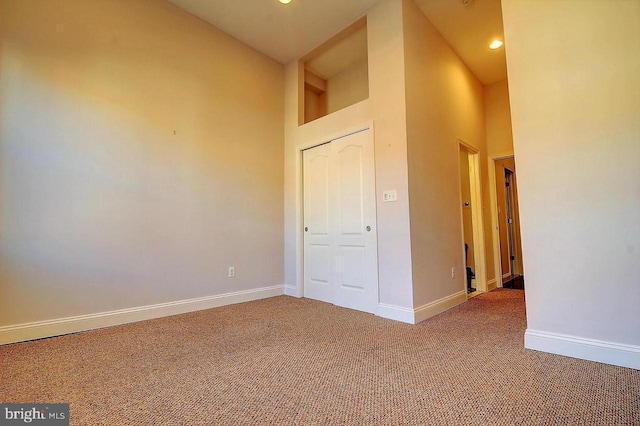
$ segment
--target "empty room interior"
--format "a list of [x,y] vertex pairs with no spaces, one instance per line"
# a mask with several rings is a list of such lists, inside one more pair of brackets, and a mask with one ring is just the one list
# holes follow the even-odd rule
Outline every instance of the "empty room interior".
[[[237,2],[200,0],[0,0],[0,403],[68,403],[72,424],[638,424],[640,420],[640,23],[640,2],[633,0],[254,0]],[[583,384],[584,394],[572,394],[571,383]]]

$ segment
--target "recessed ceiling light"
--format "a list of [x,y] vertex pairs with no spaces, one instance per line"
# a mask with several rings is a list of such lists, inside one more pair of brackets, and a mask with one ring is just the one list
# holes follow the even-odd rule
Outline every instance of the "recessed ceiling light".
[[290,0],[279,0],[280,3],[284,4],[288,4],[292,1]]
[[489,46],[490,49],[495,50],[499,48],[503,45],[503,42],[499,40],[493,40]]

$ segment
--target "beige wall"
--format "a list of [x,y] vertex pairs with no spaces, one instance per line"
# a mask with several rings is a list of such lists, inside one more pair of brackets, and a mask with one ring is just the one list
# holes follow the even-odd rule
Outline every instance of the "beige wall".
[[[491,247],[487,247],[487,262],[494,266],[496,270],[501,269],[503,274],[508,273],[508,260],[501,256],[500,252],[504,247],[502,239],[506,236],[495,228],[501,226],[498,207],[503,201],[500,196],[504,197],[504,177],[497,179],[493,176],[495,167],[494,159],[513,155],[513,144],[511,114],[509,99],[508,83],[506,79],[489,85],[484,86],[484,104],[486,129],[487,151],[489,159],[490,179],[490,210],[485,210],[490,213],[490,222],[487,226],[487,233],[486,242],[491,244]],[[501,279],[498,275],[497,282],[499,287]],[[502,260],[502,266],[498,265]],[[507,267],[505,270],[505,262]]]
[[[488,183],[482,86],[453,51],[412,0],[403,0],[405,45],[409,182],[411,226],[411,247],[413,271],[414,306],[418,307],[465,290],[464,273],[464,255],[459,188],[458,163],[459,138],[480,152],[483,193],[488,196]],[[450,268],[455,267],[458,272],[455,279],[451,279]]]
[[495,264],[495,258],[498,254],[494,251],[493,238],[495,225],[492,219],[492,205],[491,190],[490,186],[492,181],[489,177],[493,172],[488,160],[482,164],[487,164],[486,170],[486,174],[482,181],[483,217],[485,261],[487,284],[489,292],[499,284],[500,279],[497,275]]
[[[515,155],[517,165],[522,239],[527,291],[527,346],[615,363],[640,366],[640,284],[640,145],[640,1],[579,0],[548,1],[502,0]],[[580,345],[562,336],[582,339]]]
[[[74,316],[253,289],[283,284],[283,123],[283,67],[166,1],[68,0],[2,1],[0,10],[0,326]],[[227,279],[227,266],[236,266],[236,278]]]
[[368,61],[364,60],[355,63],[343,71],[327,80],[327,112],[331,113],[343,108],[361,101],[368,98]]
[[497,156],[503,156],[513,154],[513,140],[512,133],[511,112],[509,102],[508,84],[506,79],[489,85],[484,86],[484,100],[486,131],[487,151],[490,158]]
[[[381,312],[385,316],[390,316],[397,312],[396,307],[409,308],[413,307],[411,281],[411,265],[407,184],[406,126],[404,88],[404,62],[401,0],[385,0],[368,11],[367,18],[369,77],[369,98],[299,127],[297,119],[300,105],[299,92],[301,85],[299,63],[295,61],[287,65],[285,73],[285,272],[286,290],[288,294],[302,295],[301,240],[301,149],[325,142],[351,131],[373,123],[375,146],[379,275],[379,299],[382,304],[389,307],[390,312]],[[382,203],[382,191],[391,189],[398,190],[398,202]]]
[[304,122],[309,122],[314,120],[325,115],[327,111],[327,96],[326,92],[321,93],[321,94],[305,86],[304,95]]

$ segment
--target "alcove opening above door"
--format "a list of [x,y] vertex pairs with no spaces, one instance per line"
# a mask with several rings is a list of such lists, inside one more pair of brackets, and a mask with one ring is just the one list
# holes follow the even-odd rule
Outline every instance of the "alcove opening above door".
[[305,83],[301,85],[302,110],[299,119],[299,126],[369,98],[368,69],[367,31],[367,17],[363,17],[300,59],[300,78]]

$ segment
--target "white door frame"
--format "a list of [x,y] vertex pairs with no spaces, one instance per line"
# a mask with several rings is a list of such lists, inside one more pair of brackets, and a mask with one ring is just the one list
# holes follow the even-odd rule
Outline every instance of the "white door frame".
[[[375,140],[374,123],[371,121],[366,123],[344,129],[340,131],[316,138],[306,143],[301,144],[296,147],[296,214],[295,218],[296,224],[296,288],[291,290],[285,289],[287,294],[297,297],[304,297],[304,199],[303,170],[303,151],[332,141],[356,133],[369,130],[373,141],[374,151],[374,162],[375,160]],[[379,305],[379,282],[376,278],[375,293]],[[377,279],[379,275],[379,261],[375,273]],[[377,235],[377,226],[374,229]]]
[[496,165],[496,161],[505,159],[514,158],[514,152],[508,152],[501,154],[492,156],[488,159],[489,173],[489,187],[490,193],[492,233],[494,260],[494,267],[497,287],[502,287],[502,281],[503,275],[501,259],[500,242],[498,215],[497,196],[496,187],[497,183],[495,173]]
[[[479,150],[471,145],[458,138],[458,156],[462,145],[468,152],[471,200],[470,206],[472,215],[473,238],[476,284],[476,289],[481,292],[487,292],[486,260],[485,251],[484,228],[482,209],[482,194],[481,175],[479,155]],[[458,165],[458,183],[460,204],[461,220],[461,228],[463,231],[462,212],[462,208],[461,171]],[[464,230],[461,242],[464,269],[466,272],[466,263],[464,247]]]

